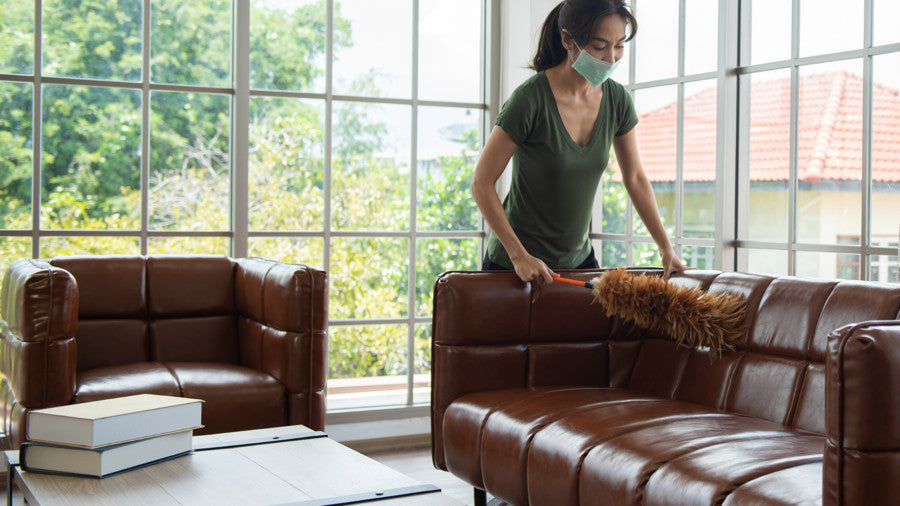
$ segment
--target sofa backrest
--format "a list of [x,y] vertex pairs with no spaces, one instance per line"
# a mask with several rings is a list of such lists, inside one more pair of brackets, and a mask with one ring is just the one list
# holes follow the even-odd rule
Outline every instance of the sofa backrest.
[[643,342],[627,385],[631,388],[757,417],[811,432],[824,434],[825,365],[828,333],[845,325],[868,320],[894,320],[900,316],[900,285],[869,282],[809,279],[797,277],[775,277],[705,271],[689,271],[672,279],[675,283],[717,292],[739,293],[746,298],[748,307],[747,330],[737,350],[711,361],[705,350],[687,350],[660,336],[649,336]]
[[[706,271],[688,271],[672,278],[671,282],[715,292],[738,293],[745,297],[748,308],[745,333],[736,350],[711,360],[707,350],[679,346],[666,336],[653,334],[616,318],[607,318],[602,308],[592,303],[591,291],[558,283],[542,286],[521,283],[513,273],[448,273],[438,279],[435,288],[433,359],[433,411],[439,414],[454,398],[473,391],[472,386],[502,388],[566,385],[606,385],[640,391],[758,417],[811,432],[824,433],[825,365],[828,334],[839,327],[860,321],[900,319],[900,285],[871,282],[826,280]],[[589,281],[601,271],[577,271],[564,275]]]
[[147,361],[170,362],[188,362],[192,361],[238,363],[238,343],[235,308],[235,262],[226,256],[94,256],[58,257],[51,260],[50,264],[68,271],[75,277],[79,291],[79,318],[77,332],[78,353],[77,369],[82,370]]

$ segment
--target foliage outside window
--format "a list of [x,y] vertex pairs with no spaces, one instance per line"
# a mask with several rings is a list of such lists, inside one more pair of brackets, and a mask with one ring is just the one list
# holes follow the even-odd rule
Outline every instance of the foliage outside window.
[[[476,269],[480,221],[467,187],[482,140],[483,104],[480,73],[451,94],[426,80],[428,104],[414,102],[412,54],[398,60],[407,73],[400,77],[371,57],[365,19],[372,7],[368,2],[311,0],[251,1],[249,20],[234,20],[232,0],[150,1],[150,25],[143,27],[143,0],[45,0],[38,35],[42,59],[34,69],[35,1],[11,0],[0,6],[0,44],[5,49],[0,76],[0,269],[19,257],[89,254],[246,253],[329,269],[331,288],[330,378],[398,377],[389,388],[400,388],[400,395],[373,400],[348,399],[340,408],[370,403],[405,404],[424,401],[406,380],[429,372],[431,283],[445,269]],[[482,1],[468,0],[454,7],[455,17],[434,1],[418,0],[421,26],[466,20],[465,41],[457,44],[475,68],[481,59]],[[406,29],[394,32],[403,48],[419,42],[426,53],[440,47],[423,29],[413,42],[413,1],[393,1]],[[245,229],[235,228],[233,179],[246,173],[248,202]],[[232,65],[234,33],[249,33],[250,58]],[[248,166],[235,166],[236,139],[242,131],[247,139]],[[238,97],[235,82],[243,67],[249,78],[250,96]],[[236,100],[248,100],[248,123],[235,122]],[[143,40],[150,40],[149,61],[143,61]],[[328,68],[336,69],[334,83],[327,82]],[[39,160],[34,160],[36,135],[40,143]],[[360,67],[358,53],[369,59]],[[35,177],[39,194],[31,194]]]

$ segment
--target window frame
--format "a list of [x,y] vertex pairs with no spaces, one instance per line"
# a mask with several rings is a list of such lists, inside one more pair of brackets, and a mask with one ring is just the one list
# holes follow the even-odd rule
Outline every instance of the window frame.
[[[154,238],[175,237],[186,239],[212,237],[230,239],[230,256],[247,257],[251,238],[318,238],[324,243],[321,268],[330,272],[331,240],[349,238],[382,238],[408,241],[407,315],[394,318],[355,319],[329,319],[329,326],[402,325],[407,326],[407,368],[405,403],[386,406],[391,411],[411,409],[418,414],[422,403],[414,400],[415,346],[417,331],[422,326],[431,324],[431,309],[417,311],[416,283],[417,241],[424,239],[472,239],[477,241],[478,259],[483,253],[486,234],[483,223],[477,230],[433,231],[417,229],[417,170],[410,171],[408,230],[377,231],[335,230],[331,220],[332,194],[332,114],[335,103],[399,104],[410,107],[410,158],[414,170],[417,162],[418,122],[420,107],[433,107],[481,110],[480,143],[484,143],[498,109],[500,68],[491,62],[499,61],[500,0],[481,0],[480,55],[480,99],[475,102],[418,99],[419,45],[419,0],[409,0],[412,7],[412,27],[411,96],[407,99],[379,98],[333,94],[334,36],[334,0],[322,0],[326,11],[325,91],[318,93],[252,89],[250,85],[251,0],[231,0],[231,87],[151,83],[150,62],[151,0],[142,0],[142,50],[141,79],[135,82],[47,76],[43,75],[42,46],[42,0],[35,0],[34,60],[32,74],[0,74],[0,82],[29,83],[33,86],[32,144],[31,228],[22,230],[0,229],[0,238],[31,238],[31,257],[39,258],[42,240],[55,237],[125,237],[139,240],[141,255],[148,255],[148,243]],[[140,183],[140,228],[135,230],[70,230],[41,228],[42,86],[48,84],[77,85],[137,90],[141,92]],[[230,97],[230,213],[228,230],[194,231],[152,230],[149,223],[150,125],[151,92],[166,91],[226,95]],[[322,231],[263,231],[250,229],[249,206],[249,141],[250,101],[260,97],[320,100],[325,106],[324,141],[325,145],[324,220]]]

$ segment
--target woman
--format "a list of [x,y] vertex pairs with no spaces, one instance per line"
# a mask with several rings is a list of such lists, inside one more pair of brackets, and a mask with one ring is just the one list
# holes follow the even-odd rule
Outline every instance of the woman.
[[[566,0],[559,4],[545,20],[532,68],[538,72],[519,86],[504,105],[476,166],[471,189],[476,202],[491,230],[483,269],[513,269],[524,282],[551,283],[555,269],[598,267],[589,238],[592,205],[602,173],[608,163],[610,144],[614,147],[624,184],[633,204],[659,248],[666,277],[686,269],[668,241],[650,184],[643,170],[638,153],[634,128],[638,120],[630,96],[620,84],[608,79],[623,53],[624,43],[634,37],[638,24],[624,0]],[[502,204],[494,186],[511,158],[513,162],[511,188]]]

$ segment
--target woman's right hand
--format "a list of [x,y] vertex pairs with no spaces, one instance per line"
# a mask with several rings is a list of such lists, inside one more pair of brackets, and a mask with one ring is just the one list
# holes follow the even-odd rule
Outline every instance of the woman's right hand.
[[524,282],[534,282],[538,284],[551,283],[556,275],[543,261],[533,256],[527,254],[518,259],[511,259],[513,263],[515,271],[519,278]]

